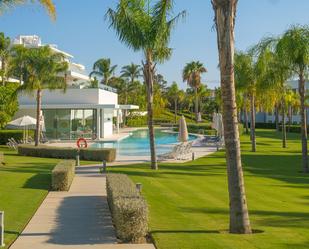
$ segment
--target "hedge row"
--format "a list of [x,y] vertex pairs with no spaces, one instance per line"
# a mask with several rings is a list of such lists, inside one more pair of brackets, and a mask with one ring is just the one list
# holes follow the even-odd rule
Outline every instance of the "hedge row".
[[112,215],[114,225],[115,225],[117,236],[122,242],[143,243],[145,242],[148,229],[148,208],[146,202],[137,190],[133,182],[129,179],[127,175],[121,174],[107,174],[107,182],[106,186],[107,190],[107,198]]
[[[23,138],[23,130],[0,130],[0,145],[6,145],[6,144],[10,138],[14,138],[16,141],[24,139]],[[29,135],[33,137],[34,135],[34,134],[33,130],[29,130]]]
[[63,160],[56,165],[52,172],[52,190],[55,191],[68,191],[75,175],[75,161],[73,160]]
[[[188,123],[187,126],[188,132],[191,133],[201,134],[208,135],[214,135],[216,131],[212,129],[210,124],[198,123],[196,124],[192,123]],[[178,127],[177,128],[176,126],[175,131],[178,131]]]
[[147,116],[129,116],[127,119],[126,124],[127,122],[127,126],[132,127],[137,127],[146,126],[147,124]]
[[[78,148],[66,147],[56,147],[43,145],[35,146],[26,144],[18,145],[18,155],[38,157],[54,158],[71,159],[75,159],[78,152]],[[115,160],[116,156],[116,149],[112,148],[102,148],[98,149],[94,148],[81,148],[79,151],[80,159],[82,160],[97,161],[101,161],[106,160],[107,162],[111,162]]]

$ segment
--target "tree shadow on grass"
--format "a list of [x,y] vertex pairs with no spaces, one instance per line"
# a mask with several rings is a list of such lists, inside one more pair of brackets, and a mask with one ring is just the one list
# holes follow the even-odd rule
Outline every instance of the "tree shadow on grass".
[[151,235],[160,234],[176,234],[181,233],[198,234],[218,234],[224,231],[214,230],[182,230],[178,230],[174,229],[176,230],[151,230],[150,233]]
[[109,208],[108,207],[106,197],[100,196],[70,196],[63,199],[60,206],[57,210],[57,216],[55,220],[55,228],[51,231],[49,240],[48,241],[49,244],[66,245],[75,245],[98,244],[108,244],[117,242],[113,226],[111,221]]
[[265,177],[274,179],[282,181],[287,183],[298,184],[305,184],[309,186],[309,174],[299,173],[300,168],[295,165],[301,165],[301,159],[299,155],[273,155],[259,154],[255,155],[251,154],[245,154],[241,157],[243,162],[245,171],[249,172],[254,175],[260,177]]
[[[260,210],[256,210],[250,209],[249,212],[250,215],[254,216],[254,224],[269,227],[293,227],[298,228],[300,227],[305,228],[309,228],[309,212],[296,212],[278,211]],[[217,214],[227,216],[229,215],[229,210],[222,208],[211,208],[207,207],[203,208],[189,207],[180,207],[182,212],[193,213],[213,214]]]
[[28,179],[23,186],[23,188],[33,189],[37,189],[48,190],[50,189],[51,181],[51,175],[49,174],[44,174],[38,173],[40,174],[37,174]]

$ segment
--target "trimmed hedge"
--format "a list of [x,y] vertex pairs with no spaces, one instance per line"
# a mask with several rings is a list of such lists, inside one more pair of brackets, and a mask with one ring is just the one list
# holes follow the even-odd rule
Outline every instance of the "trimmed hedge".
[[[188,123],[187,126],[188,132],[191,133],[202,134],[207,135],[211,135],[215,134],[215,130],[213,130],[210,124],[200,123],[195,123],[197,124],[192,123]],[[176,126],[175,131],[178,131],[178,127],[177,128]]]
[[145,242],[148,229],[148,209],[146,201],[144,199],[136,189],[135,184],[131,181],[127,175],[121,174],[108,174],[107,177],[106,187],[107,189],[107,198],[112,215],[114,225],[115,225],[117,236],[120,240],[124,242],[141,243]]
[[[78,148],[66,147],[57,147],[42,145],[36,146],[25,144],[21,144],[23,145],[18,145],[18,155],[38,157],[54,158],[71,159],[75,159],[78,152]],[[116,148],[103,148],[99,149],[95,148],[81,148],[79,151],[81,161],[82,160],[97,161],[101,161],[106,160],[107,162],[111,162],[115,160],[116,156]]]
[[[255,122],[255,128],[258,129],[276,129],[276,124],[274,123],[261,123],[257,122],[256,124]],[[248,126],[250,129],[250,123],[249,121]],[[244,125],[245,127],[245,124]]]
[[80,149],[80,159],[84,160],[95,161],[101,161],[106,160],[107,162],[111,162],[115,161],[116,157],[116,149],[112,148],[88,148],[86,149]]
[[[8,139],[13,138],[17,141],[23,139],[23,130],[0,130],[0,145],[6,145],[6,144],[8,141]],[[32,130],[29,130],[29,135],[33,137],[34,134]]]
[[64,160],[60,162],[59,162],[52,171],[51,178],[52,176],[52,190],[55,191],[68,191],[75,175],[75,161],[73,160]]

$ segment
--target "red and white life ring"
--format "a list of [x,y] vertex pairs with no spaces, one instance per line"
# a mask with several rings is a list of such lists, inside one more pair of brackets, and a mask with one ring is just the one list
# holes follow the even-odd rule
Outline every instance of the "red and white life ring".
[[77,144],[78,148],[82,147],[83,148],[87,148],[87,142],[85,138],[80,138],[77,140]]

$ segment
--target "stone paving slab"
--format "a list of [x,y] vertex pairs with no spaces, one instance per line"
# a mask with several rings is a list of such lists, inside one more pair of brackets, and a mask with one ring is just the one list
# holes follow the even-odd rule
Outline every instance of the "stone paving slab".
[[106,198],[106,181],[105,176],[99,174],[98,166],[81,166],[76,169],[76,174],[69,192],[50,192],[22,233],[9,249],[57,249],[59,248],[72,249],[152,249],[156,248],[151,244],[117,244],[114,228],[112,224],[111,217]]

